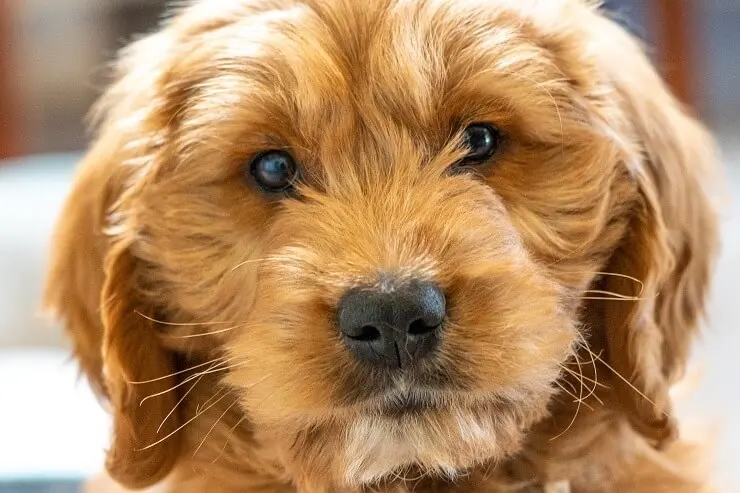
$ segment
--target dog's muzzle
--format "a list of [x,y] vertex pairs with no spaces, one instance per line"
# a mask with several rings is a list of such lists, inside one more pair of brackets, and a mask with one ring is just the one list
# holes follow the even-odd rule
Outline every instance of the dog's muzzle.
[[434,282],[412,280],[390,288],[379,286],[352,289],[343,296],[337,305],[338,325],[344,343],[357,360],[376,366],[382,366],[394,369],[405,369],[434,353],[440,343],[445,315],[445,297],[442,291]]

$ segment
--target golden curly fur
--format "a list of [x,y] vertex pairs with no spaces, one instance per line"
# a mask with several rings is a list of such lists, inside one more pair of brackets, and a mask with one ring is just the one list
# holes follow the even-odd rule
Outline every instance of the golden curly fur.
[[[593,4],[575,0],[203,0],[183,9],[156,33],[134,43],[121,55],[116,81],[98,106],[99,133],[80,170],[56,234],[46,301],[67,323],[82,368],[115,417],[106,468],[121,489],[156,488],[172,492],[467,492],[534,491],[687,493],[705,491],[707,484],[694,470],[694,448],[678,440],[668,389],[680,376],[702,313],[716,248],[715,219],[702,183],[714,164],[713,140],[670,94],[636,42]],[[376,281],[383,273],[432,279],[444,289],[449,309],[440,349],[418,372],[391,374],[358,364],[339,341],[333,308],[347,288]],[[245,175],[244,166],[258,151],[289,148],[304,173],[294,196],[265,196]],[[490,162],[469,173],[449,173],[462,154],[462,129],[474,122],[491,122],[505,134],[504,147]],[[412,399],[425,405],[413,412],[387,412],[387,404]]]

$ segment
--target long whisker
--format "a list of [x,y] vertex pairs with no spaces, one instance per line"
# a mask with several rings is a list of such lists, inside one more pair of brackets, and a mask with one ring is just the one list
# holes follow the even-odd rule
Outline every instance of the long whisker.
[[[651,404],[657,409],[658,405],[641,391],[633,384],[612,367],[603,359],[599,356],[595,356],[598,361],[599,361],[617,376],[621,380],[625,383],[633,390]],[[668,418],[668,414],[666,411],[662,411],[662,414]]]
[[231,331],[249,325],[248,323],[244,323],[230,327],[213,331],[210,331],[202,333],[192,334],[180,336],[173,336],[171,335],[167,338],[176,339],[186,339],[202,337],[219,334]]
[[566,428],[560,433],[553,437],[548,440],[550,441],[554,441],[561,437],[571,429],[575,422],[579,413],[582,402],[579,398],[575,399],[578,404],[575,412],[570,422]]
[[[598,373],[594,357],[595,356],[593,352],[588,346],[588,344],[583,335],[579,333],[579,338],[582,344],[582,345],[591,356],[591,362],[594,373],[594,378],[596,379],[598,378]],[[593,387],[587,397],[594,395],[597,387],[597,379]],[[580,369],[580,362],[579,364],[579,370],[582,376],[583,372]],[[601,401],[597,396],[597,400]]]
[[585,300],[595,300],[616,301],[647,301],[656,298],[623,298],[611,296],[582,296],[578,299]]
[[[580,380],[581,385],[580,388],[579,396],[580,397],[576,398],[577,406],[573,416],[570,422],[566,428],[562,432],[555,436],[550,439],[550,441],[554,441],[562,436],[568,431],[569,431],[575,422],[579,413],[582,403],[584,403],[583,398],[583,389],[584,385],[582,380]],[[574,355],[580,371],[580,362],[577,353],[574,352]]]
[[216,373],[228,370],[244,363],[238,363],[224,367],[220,367],[232,359],[231,358],[216,364],[214,368],[210,368],[196,374],[188,377],[181,382],[165,390],[151,394],[142,399],[140,403],[140,406],[146,401],[150,399],[167,393],[180,387],[193,380],[208,374]]
[[210,397],[203,402],[196,405],[196,413],[197,413],[202,409],[206,407],[213,399],[217,398],[220,393],[221,389],[219,391],[215,393]]
[[223,359],[223,357],[219,357],[209,361],[190,367],[186,369],[182,370],[159,377],[153,379],[141,381],[127,381],[128,384],[137,385],[151,383],[159,381],[191,371],[213,363]]
[[420,481],[425,478],[429,475],[428,471],[427,471],[422,470],[418,471],[416,476],[409,476],[409,475],[411,471],[409,471],[404,475],[403,480],[403,481],[408,482],[415,482]]
[[[573,385],[572,383],[571,383],[567,380],[562,380],[562,384],[567,384],[572,391],[573,393],[577,392],[577,391]],[[570,371],[565,365],[561,364],[558,365],[564,370],[569,371]],[[575,375],[574,372],[570,372]]]
[[253,263],[272,262],[276,261],[279,259],[272,257],[264,257],[266,258],[250,259],[246,260],[239,263],[231,269],[231,273],[232,272],[236,270],[245,265],[251,264]]
[[137,310],[133,310],[136,314],[150,321],[161,324],[171,326],[202,326],[224,324],[232,324],[236,321],[225,321],[203,322],[192,322],[182,323],[170,322],[156,319],[144,314]]
[[233,407],[235,405],[240,401],[239,397],[232,402],[216,420],[206,434],[194,452],[192,457],[195,457],[217,425],[224,417]]
[[[190,386],[186,392],[182,396],[165,417],[160,424],[157,430],[157,434],[159,434],[161,430],[165,423],[169,418],[182,403],[186,398],[194,389],[200,382],[205,375],[201,375],[195,382],[192,386]],[[198,409],[196,407],[196,414],[198,413]]]
[[645,286],[643,281],[635,277],[626,274],[610,272],[597,271],[593,272],[590,272],[590,274],[608,276],[619,277],[627,279],[635,282],[640,285],[640,289],[637,296],[642,295]]
[[605,295],[612,296],[619,299],[632,300],[639,300],[639,297],[631,296],[618,293],[610,291],[594,289],[584,290],[584,293],[599,294]]
[[[576,395],[577,390],[575,388],[573,384],[566,379],[559,379],[555,381],[557,386],[567,394],[572,397],[573,397],[574,401],[583,400],[582,398]],[[558,363],[559,367],[566,371],[568,371],[572,374],[577,378],[580,385],[580,391],[582,396],[583,382],[579,375],[571,370],[564,364]],[[574,351],[573,355],[574,359],[577,359],[577,355]],[[567,384],[570,390],[567,389],[563,386]]]
[[562,382],[557,381],[553,382],[565,393],[569,396],[573,398],[573,402],[577,402],[587,407],[588,409],[593,410],[593,409],[588,403],[584,402],[582,398],[576,395],[571,391],[567,389],[563,386]]
[[217,363],[203,371],[197,373],[186,378],[175,385],[165,390],[148,395],[141,400],[139,405],[141,406],[148,400],[152,398],[166,394],[194,380],[199,380],[206,375],[224,370],[226,368],[217,368],[227,363],[227,361],[223,361]]
[[599,387],[606,389],[610,388],[606,385],[585,375],[580,375],[573,370],[564,365],[560,365],[563,369],[575,377],[592,383]]
[[184,428],[189,424],[199,417],[204,413],[217,404],[232,392],[226,392],[226,393],[207,407],[180,426],[164,437],[145,447],[135,451],[143,451],[153,447],[161,443],[169,438]]
[[211,461],[212,464],[218,461],[223,455],[231,439],[233,433],[239,425],[247,419],[247,415],[245,415],[239,419],[235,425],[231,427],[227,435],[227,438],[219,454],[216,458]]

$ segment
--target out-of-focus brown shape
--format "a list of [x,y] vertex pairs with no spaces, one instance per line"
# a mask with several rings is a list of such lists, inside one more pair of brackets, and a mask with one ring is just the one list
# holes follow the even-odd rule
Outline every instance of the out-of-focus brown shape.
[[651,0],[653,12],[652,18],[656,25],[654,31],[658,34],[657,45],[660,57],[660,63],[664,67],[667,80],[677,97],[687,104],[696,107],[698,97],[695,76],[697,68],[694,55],[697,51],[696,46],[700,41],[695,25],[696,13],[696,5],[694,0]]
[[20,154],[20,146],[19,141],[20,137],[18,104],[14,84],[12,83],[14,70],[13,61],[13,13],[12,8],[13,2],[0,1],[0,159]]

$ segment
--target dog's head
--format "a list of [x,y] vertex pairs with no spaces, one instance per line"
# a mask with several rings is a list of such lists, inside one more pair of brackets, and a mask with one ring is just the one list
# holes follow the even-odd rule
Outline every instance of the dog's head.
[[169,412],[186,392],[168,391],[139,406],[142,397],[184,383],[180,371],[199,361],[201,370],[223,373],[223,383],[252,424],[285,445],[286,467],[296,475],[309,470],[349,485],[373,481],[410,465],[446,474],[515,452],[528,427],[544,417],[563,367],[580,347],[590,346],[604,365],[623,376],[612,381],[622,412],[639,432],[657,444],[673,434],[667,387],[681,369],[703,304],[714,248],[714,221],[699,179],[712,159],[712,144],[700,126],[680,109],[631,37],[582,1],[458,1],[232,0],[200,2],[174,18],[159,32],[136,43],[121,57],[119,78],[101,102],[101,132],[83,165],[58,233],[49,299],[69,322],[84,369],[111,402],[117,420],[108,468],[120,482],[137,487],[158,480],[172,468],[180,451],[177,435],[146,448],[192,417]]

